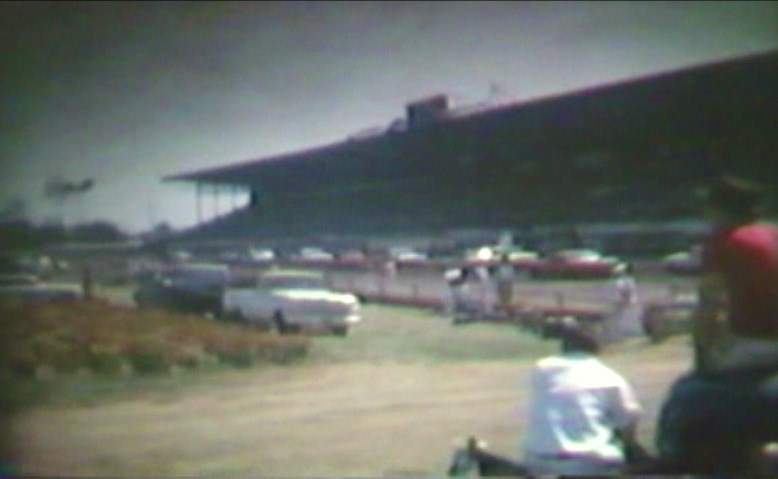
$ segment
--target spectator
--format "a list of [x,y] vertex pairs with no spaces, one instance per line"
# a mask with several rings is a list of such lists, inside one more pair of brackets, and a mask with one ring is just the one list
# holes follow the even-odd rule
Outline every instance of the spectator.
[[465,267],[446,270],[444,277],[447,282],[449,289],[449,299],[446,303],[446,309],[447,313],[453,316],[456,322],[460,313],[467,314],[468,310],[467,306],[469,299],[468,295],[469,269]]
[[700,306],[695,337],[699,369],[710,370],[766,365],[778,366],[778,226],[759,221],[761,213],[762,189],[741,179],[725,177],[711,187],[707,196],[707,215],[713,229],[703,250],[703,276],[699,289]]
[[470,275],[471,291],[472,296],[478,305],[481,315],[490,315],[494,313],[495,309],[495,298],[492,292],[490,275],[488,267],[484,266],[475,266],[472,270],[472,275]]
[[718,180],[708,189],[705,207],[712,229],[703,251],[703,275],[699,287],[699,303],[694,322],[695,368],[691,373],[676,382],[661,413],[657,441],[660,454],[665,461],[677,464],[693,475],[711,472],[743,472],[749,470],[764,444],[778,440],[778,392],[764,381],[778,374],[778,227],[760,221],[763,192],[760,187],[741,179],[725,177]]
[[596,358],[600,348],[597,339],[573,321],[563,322],[558,332],[563,341],[561,355],[544,358],[537,362],[531,376],[529,427],[524,447],[526,465],[533,475],[580,474],[615,474],[624,471],[627,461],[626,449],[636,445],[635,435],[641,408],[632,389],[624,378]]
[[82,273],[82,284],[83,298],[86,300],[93,300],[93,284],[92,271],[91,267],[88,263],[83,266]]
[[623,264],[617,268],[614,278],[606,283],[605,288],[604,300],[610,309],[607,328],[608,332],[608,339],[613,340],[626,337],[643,335],[641,320],[643,308],[639,298],[637,285],[633,275],[634,270],[632,264]]
[[503,313],[509,313],[511,309],[515,276],[514,267],[509,258],[508,254],[502,254],[499,262],[494,273],[494,278],[497,300],[497,310]]

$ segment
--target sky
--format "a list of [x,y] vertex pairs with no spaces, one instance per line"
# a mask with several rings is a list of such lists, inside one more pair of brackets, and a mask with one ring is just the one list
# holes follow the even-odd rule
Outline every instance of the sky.
[[[778,2],[259,2],[0,2],[0,207],[22,201],[27,215],[37,222],[63,221],[67,224],[107,220],[134,234],[163,222],[179,229],[196,223],[194,186],[187,183],[161,183],[162,176],[239,162],[335,142],[367,127],[382,126],[403,115],[406,102],[438,93],[448,94],[455,107],[490,101],[523,101],[678,68],[778,49]],[[54,178],[76,183],[93,178],[94,187],[64,202],[44,196],[44,185]],[[204,219],[227,210],[231,203],[223,198],[220,204],[203,202]]]

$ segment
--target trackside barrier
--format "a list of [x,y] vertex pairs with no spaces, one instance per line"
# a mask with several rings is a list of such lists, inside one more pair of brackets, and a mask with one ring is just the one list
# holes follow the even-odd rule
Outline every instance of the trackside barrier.
[[410,295],[410,296],[377,292],[360,291],[356,288],[353,292],[363,298],[368,302],[397,305],[410,306],[437,310],[441,310],[444,306],[444,302],[441,298],[429,297],[424,297],[417,295]]

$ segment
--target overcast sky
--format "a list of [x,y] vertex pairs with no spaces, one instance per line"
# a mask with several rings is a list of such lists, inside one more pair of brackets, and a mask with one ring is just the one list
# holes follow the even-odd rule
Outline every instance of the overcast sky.
[[[449,94],[456,105],[488,101],[491,85],[497,85],[502,99],[526,100],[633,77],[778,48],[778,2],[510,2],[407,2],[262,2],[253,3],[41,2],[0,2],[0,206],[13,197],[26,200],[29,213],[38,221],[61,214],[52,200],[43,197],[44,182],[55,176],[75,182],[94,177],[94,189],[70,201],[64,213],[67,223],[105,219],[135,233],[163,220],[178,228],[195,222],[194,187],[186,183],[160,183],[161,176],[206,167],[212,167],[333,142],[368,127],[384,125],[403,114],[406,101],[440,92]],[[203,206],[209,215],[213,206],[210,200]]]

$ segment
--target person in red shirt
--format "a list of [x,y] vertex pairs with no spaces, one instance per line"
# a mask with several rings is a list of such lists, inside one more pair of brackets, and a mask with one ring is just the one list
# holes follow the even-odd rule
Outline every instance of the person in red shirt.
[[764,191],[755,184],[734,177],[721,177],[707,189],[705,211],[712,228],[703,252],[703,276],[700,282],[698,308],[695,314],[693,334],[695,353],[694,370],[674,384],[660,414],[657,438],[657,448],[662,459],[677,468],[672,472],[696,474],[751,471],[765,443],[778,441],[778,389],[768,385],[778,379],[778,226],[760,221]]
[[695,337],[697,348],[697,368],[705,371],[745,368],[778,364],[778,226],[759,221],[763,192],[756,185],[737,178],[723,177],[712,185],[707,195],[706,210],[713,229],[703,251],[703,274],[699,294],[700,301],[696,318]]

